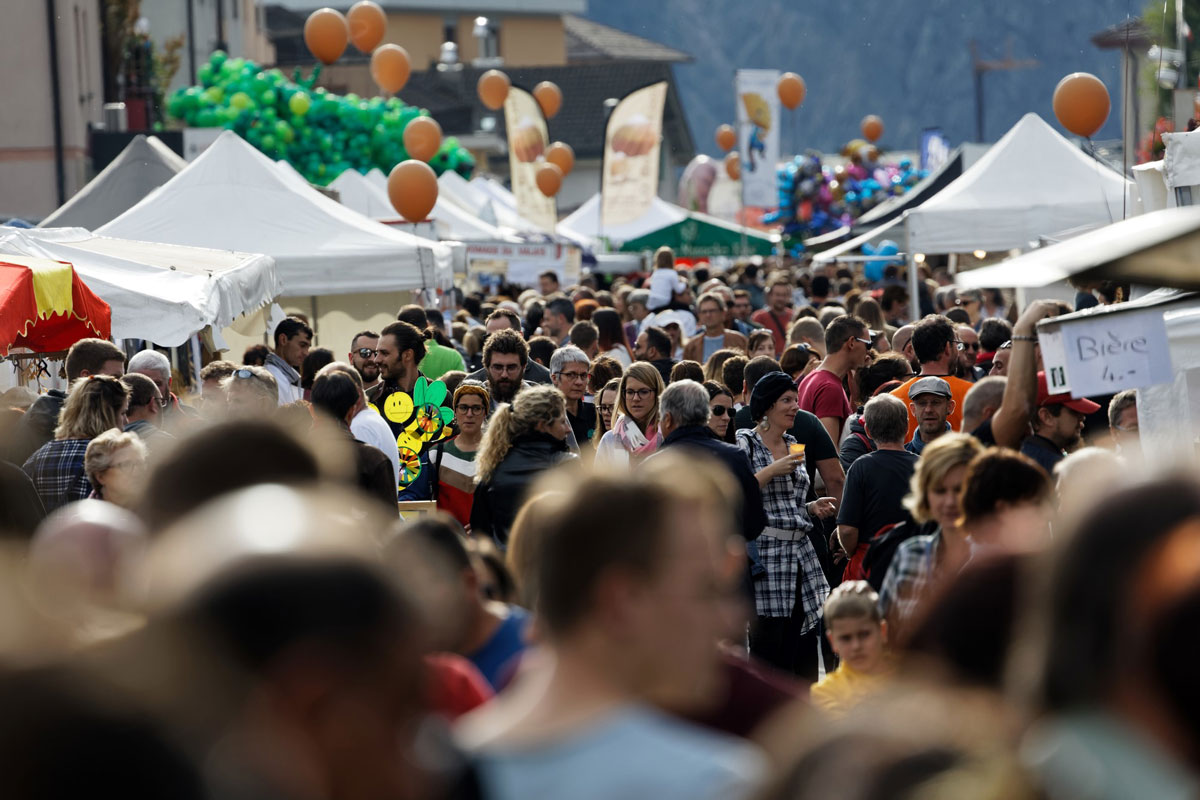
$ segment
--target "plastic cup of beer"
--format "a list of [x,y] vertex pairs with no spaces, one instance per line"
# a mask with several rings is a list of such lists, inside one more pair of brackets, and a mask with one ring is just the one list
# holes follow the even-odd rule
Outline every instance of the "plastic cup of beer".
[[801,443],[794,443],[789,446],[789,453],[793,456],[799,458],[803,456],[805,451],[805,444]]

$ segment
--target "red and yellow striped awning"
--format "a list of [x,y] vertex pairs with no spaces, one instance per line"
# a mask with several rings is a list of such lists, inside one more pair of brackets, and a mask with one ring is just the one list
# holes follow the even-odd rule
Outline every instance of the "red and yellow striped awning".
[[111,308],[83,283],[70,263],[47,259],[12,255],[0,255],[0,355],[6,355],[14,347],[28,348],[34,352],[47,353],[63,351],[80,339],[90,337],[109,338],[111,334]]

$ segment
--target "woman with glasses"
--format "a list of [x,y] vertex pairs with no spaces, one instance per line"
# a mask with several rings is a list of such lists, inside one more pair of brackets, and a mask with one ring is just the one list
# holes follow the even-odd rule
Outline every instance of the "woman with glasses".
[[663,441],[659,426],[659,400],[665,387],[660,373],[651,363],[635,362],[626,371],[620,380],[616,400],[615,417],[611,430],[604,434],[597,449],[596,463],[608,466],[624,467],[635,466],[656,451]]
[[[597,424],[592,440],[593,447],[598,449],[601,440],[611,429],[616,407],[616,399],[620,390],[621,379],[619,375],[610,379],[595,393],[595,405],[597,413]],[[595,369],[595,362],[592,368]]]
[[704,381],[703,385],[709,396],[710,418],[708,428],[722,441],[733,443],[733,438],[729,431],[734,413],[732,393],[722,384],[714,381]]
[[563,395],[554,386],[538,385],[521,390],[513,400],[498,407],[488,425],[476,457],[476,487],[470,518],[472,535],[491,537],[502,550],[506,547],[510,528],[529,488],[544,471],[576,456],[569,451],[566,441],[570,429]]
[[129,390],[118,378],[102,375],[79,378],[71,388],[61,412],[53,441],[48,442],[31,455],[22,468],[32,481],[48,513],[72,501],[86,499],[94,489],[85,469],[85,456],[89,442],[109,429],[121,430],[128,422]]
[[439,443],[430,457],[430,468],[434,470],[437,480],[432,482],[433,496],[439,510],[445,511],[466,527],[470,524],[475,491],[476,457],[481,445],[485,420],[491,404],[490,394],[483,382],[466,380],[455,389],[452,399],[455,423],[458,433],[453,439]]

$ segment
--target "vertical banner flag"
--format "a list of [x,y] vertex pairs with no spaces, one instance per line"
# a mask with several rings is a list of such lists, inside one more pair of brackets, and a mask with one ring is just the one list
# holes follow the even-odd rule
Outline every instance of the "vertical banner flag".
[[509,148],[511,187],[516,200],[519,214],[549,232],[553,231],[557,223],[557,212],[554,198],[545,196],[536,185],[536,173],[544,158],[544,153],[549,144],[547,125],[543,114],[535,98],[527,91],[512,85],[504,104],[505,120]]
[[625,224],[638,219],[649,209],[658,192],[663,110],[669,84],[663,81],[635,90],[622,99],[614,109],[607,124],[603,162],[601,226]]
[[738,122],[738,144],[741,161],[741,176],[744,205],[768,208],[777,205],[776,167],[780,159],[780,109],[777,88],[780,72],[776,70],[745,69],[737,71],[735,82]]
[[920,169],[924,170],[933,171],[941,167],[948,159],[951,151],[949,141],[941,128],[925,128],[922,134],[920,156]]

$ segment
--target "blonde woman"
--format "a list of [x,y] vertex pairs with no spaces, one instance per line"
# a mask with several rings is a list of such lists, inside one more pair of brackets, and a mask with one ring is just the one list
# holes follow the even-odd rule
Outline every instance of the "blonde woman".
[[634,466],[655,452],[662,443],[662,436],[659,427],[659,400],[665,387],[660,373],[652,364],[645,362],[634,362],[620,379],[616,400],[615,416],[612,427],[601,439],[596,452],[596,464],[621,467]]
[[102,374],[78,379],[73,385],[63,407],[55,433],[55,439],[39,448],[22,466],[33,482],[48,513],[70,502],[87,498],[94,490],[85,470],[85,456],[89,442],[107,430],[114,428],[121,430],[128,422],[129,390],[119,379]]
[[[864,564],[871,578],[884,574],[880,591],[880,610],[888,620],[890,629],[897,634],[914,619],[922,600],[927,597],[934,584],[957,574],[965,564],[970,554],[970,547],[966,534],[959,525],[961,513],[959,499],[969,463],[984,449],[979,441],[969,434],[947,433],[929,444],[924,450],[911,481],[911,492],[904,502],[919,527],[911,530],[895,529],[883,535],[902,540],[898,546],[878,548],[882,563],[870,563],[870,552]],[[889,550],[894,554],[884,563]]]
[[567,417],[564,397],[555,387],[540,385],[524,389],[517,394],[512,403],[500,405],[489,421],[475,461],[477,483],[470,518],[472,535],[491,536],[502,550],[506,548],[509,531],[529,485],[546,469],[576,457],[569,451],[566,440],[570,427]]
[[86,474],[94,489],[93,498],[106,501],[127,509],[132,509],[140,497],[144,482],[147,453],[146,446],[137,434],[122,432],[114,428],[106,431],[91,440],[86,449],[84,464]]

